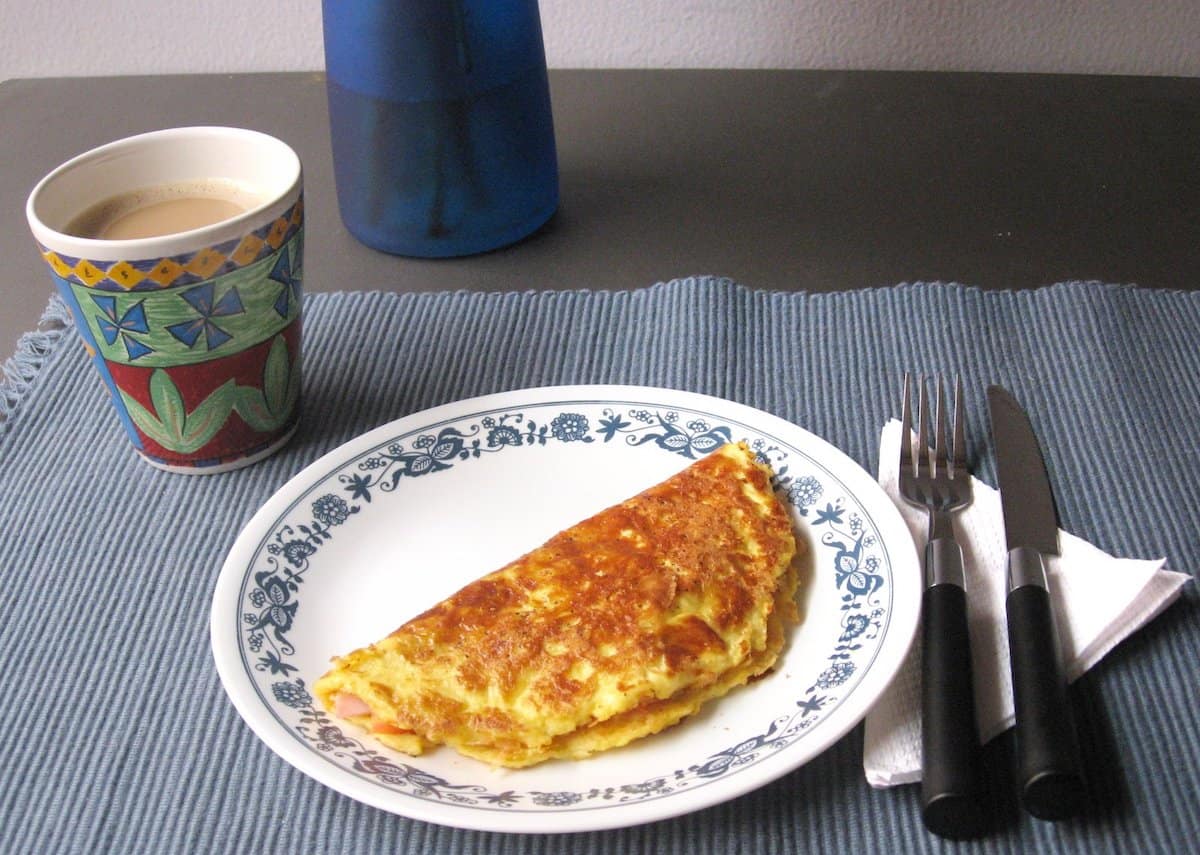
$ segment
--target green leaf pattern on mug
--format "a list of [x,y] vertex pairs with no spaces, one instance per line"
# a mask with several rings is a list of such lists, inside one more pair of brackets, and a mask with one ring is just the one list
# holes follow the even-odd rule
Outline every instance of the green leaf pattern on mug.
[[276,430],[287,421],[299,396],[301,371],[293,369],[289,361],[287,348],[282,336],[278,336],[273,342],[264,367],[263,388],[241,386],[237,390],[236,409],[241,417],[256,431],[265,432]]
[[179,453],[192,453],[210,441],[223,424],[232,408],[236,385],[231,379],[214,390],[191,414],[187,413],[180,392],[165,370],[156,368],[151,377],[150,386],[153,413],[121,389],[121,396],[131,418],[146,435],[163,447]]
[[149,387],[152,412],[122,389],[120,394],[132,420],[147,436],[162,447],[177,453],[190,454],[200,449],[216,435],[233,411],[237,412],[250,427],[261,433],[269,433],[284,425],[291,415],[299,395],[300,372],[291,365],[284,336],[280,335],[273,340],[264,369],[263,384],[266,391],[253,386],[240,386],[232,379],[219,386],[189,413],[179,390],[165,369],[156,369],[151,375]]
[[[161,425],[177,443],[182,441],[186,428],[187,415],[182,396],[177,387],[165,371],[157,370],[152,374],[149,386],[151,401]],[[214,394],[224,393],[221,387]]]

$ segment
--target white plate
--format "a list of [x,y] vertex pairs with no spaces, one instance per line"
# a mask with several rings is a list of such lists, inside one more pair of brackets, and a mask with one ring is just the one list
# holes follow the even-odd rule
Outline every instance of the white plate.
[[[637,387],[584,386],[521,390],[462,401],[410,415],[358,437],[320,459],[287,483],[250,521],[230,552],[215,588],[211,629],[214,656],[223,685],[245,721],[274,752],[309,776],[354,799],[404,816],[465,828],[519,832],[566,832],[625,826],[666,818],[724,801],[770,782],[824,751],[862,719],[897,670],[914,634],[919,612],[920,576],[913,542],[894,505],[867,473],[830,444],[779,418],[729,401],[678,391]],[[727,440],[745,440],[770,463],[811,556],[803,574],[802,621],[772,674],[706,706],[700,713],[665,732],[582,761],[553,761],[523,770],[494,769],[442,747],[416,759],[388,750],[350,726],[342,727],[315,705],[309,689],[333,656],[372,642],[467,583],[540,544],[561,529],[656,483]]]

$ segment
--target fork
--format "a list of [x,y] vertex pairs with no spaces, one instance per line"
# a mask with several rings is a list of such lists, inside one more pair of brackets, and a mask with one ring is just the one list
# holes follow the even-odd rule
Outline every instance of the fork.
[[912,422],[910,376],[906,371],[903,382],[902,427],[899,474],[900,493],[907,502],[929,512],[928,540],[924,557],[924,588],[922,602],[922,816],[927,829],[941,837],[968,838],[982,832],[985,816],[971,669],[962,551],[954,536],[952,515],[972,502],[971,483],[966,461],[965,418],[961,378],[955,378],[953,425],[948,431],[941,377],[934,378],[936,413],[931,431],[925,377],[918,381],[917,426],[915,436]]

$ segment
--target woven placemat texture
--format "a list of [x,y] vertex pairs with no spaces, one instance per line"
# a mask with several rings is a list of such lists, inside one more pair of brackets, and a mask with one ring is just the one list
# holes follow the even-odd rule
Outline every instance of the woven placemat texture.
[[[544,837],[470,832],[413,821],[359,804],[315,782],[277,758],[244,725],[223,692],[209,650],[209,603],[225,554],[253,512],[304,465],[369,428],[434,405],[490,392],[554,384],[618,383],[671,387],[728,398],[786,418],[825,438],[874,473],[880,426],[896,412],[903,370],[960,372],[967,388],[979,476],[994,485],[994,465],[986,441],[985,383],[1003,382],[1036,416],[1065,528],[1117,556],[1168,557],[1168,567],[1190,573],[1200,567],[1200,294],[1071,282],[1026,292],[988,292],[952,284],[915,284],[836,294],[769,293],[699,276],[628,292],[567,291],[518,294],[311,294],[305,299],[305,420],[286,450],[246,470],[199,478],[166,475],[140,462],[128,446],[61,303],[51,302],[40,331],[25,337],[0,378],[0,679],[8,697],[0,709],[5,779],[0,791],[0,852],[58,852],[641,853],[939,852],[948,847],[922,830],[915,787],[873,792],[863,778],[861,727],[798,771],[728,804],[651,825],[608,832]],[[986,840],[960,848],[985,852],[1166,852],[1200,836],[1200,598],[1190,584],[1177,604],[1111,654],[1073,687],[1093,790],[1092,815],[1065,825],[1040,824],[1021,813],[1011,792],[1012,741],[1003,736],[986,748],[998,826]]]

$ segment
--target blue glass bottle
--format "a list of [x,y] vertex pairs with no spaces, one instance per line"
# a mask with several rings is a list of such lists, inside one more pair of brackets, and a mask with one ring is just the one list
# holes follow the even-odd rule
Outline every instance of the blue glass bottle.
[[328,96],[337,196],[343,223],[357,239],[374,248],[401,255],[437,257],[470,255],[514,243],[535,231],[549,219],[558,206],[558,172],[540,17],[536,0],[322,0]]

